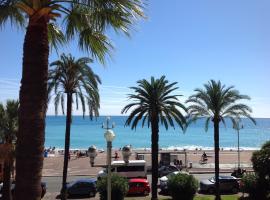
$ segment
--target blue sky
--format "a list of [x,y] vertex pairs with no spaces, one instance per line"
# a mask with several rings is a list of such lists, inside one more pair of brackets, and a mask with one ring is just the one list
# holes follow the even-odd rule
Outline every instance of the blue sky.
[[[270,81],[269,77],[270,73],[270,1],[266,0],[228,0],[224,1],[216,0],[181,0],[159,1],[149,0],[146,10],[147,20],[139,22],[132,34],[132,38],[128,38],[122,35],[109,34],[117,50],[113,52],[113,59],[108,61],[105,68],[97,62],[91,66],[95,72],[101,77],[103,83],[100,90],[101,96],[101,104],[100,115],[118,115],[124,105],[128,103],[125,95],[131,91],[127,87],[136,85],[136,81],[143,78],[148,79],[152,76],[159,77],[164,74],[169,80],[178,82],[179,93],[184,95],[182,101],[192,93],[193,89],[200,87],[210,79],[221,80],[223,84],[235,86],[241,93],[249,95],[252,99],[248,104],[253,108],[253,117],[270,117],[270,94],[269,89]],[[6,25],[4,29],[1,29],[0,46],[1,57],[0,62],[0,101],[4,101],[9,98],[17,98],[21,73],[22,48],[24,32]],[[88,55],[79,51],[75,43],[71,43],[68,47],[63,47],[59,52],[72,53],[76,58]],[[50,62],[57,59],[57,55],[53,51],[50,56]],[[54,114],[54,108],[50,105],[48,114]],[[75,114],[80,114],[80,111],[75,111]]]

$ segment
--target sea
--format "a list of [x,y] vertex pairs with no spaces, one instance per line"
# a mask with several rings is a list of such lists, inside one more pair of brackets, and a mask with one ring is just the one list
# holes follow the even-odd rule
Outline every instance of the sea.
[[[159,148],[164,149],[173,150],[177,149],[179,150],[186,149],[190,150],[201,149],[209,150],[213,149],[214,143],[213,134],[214,136],[213,124],[209,122],[209,128],[207,132],[205,130],[205,119],[202,118],[189,126],[184,133],[177,125],[175,128],[170,128],[167,130],[161,124],[159,131]],[[106,142],[104,137],[105,129],[102,128],[102,124],[106,122],[106,116],[101,116],[90,121],[89,117],[72,116],[70,147],[72,149],[88,149],[89,146],[94,145],[99,149],[106,149]],[[128,116],[110,116],[110,122],[115,124],[113,130],[116,136],[113,142],[113,148],[117,149],[129,144],[135,149],[150,149],[151,145],[151,129],[147,125],[142,128],[142,124],[139,123],[136,129],[132,130],[130,126],[125,126],[125,122]],[[240,148],[243,150],[255,150],[260,148],[263,143],[270,139],[270,118],[256,118],[256,126],[249,119],[242,119],[243,128],[239,130],[240,144]],[[60,149],[64,149],[65,131],[65,116],[46,116],[46,127],[45,146],[46,148],[53,147]],[[220,147],[226,150],[232,150],[237,149],[237,131],[233,129],[230,121],[226,119],[226,126],[220,124]]]

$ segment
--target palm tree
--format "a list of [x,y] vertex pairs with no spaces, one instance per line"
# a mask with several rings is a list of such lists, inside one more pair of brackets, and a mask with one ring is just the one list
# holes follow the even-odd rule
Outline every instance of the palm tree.
[[11,182],[10,178],[11,174],[11,168],[13,168],[13,164],[14,160],[13,161],[14,153],[12,143],[16,138],[16,137],[18,130],[18,118],[19,102],[14,100],[7,100],[5,108],[2,103],[1,105],[0,103],[0,132],[1,140],[4,142],[6,149],[4,160],[4,167],[3,188],[3,196],[2,198],[6,200],[10,200],[11,198],[11,192],[10,188]]
[[190,115],[191,113],[192,120],[196,120],[201,117],[206,118],[205,126],[205,130],[207,132],[210,120],[213,122],[214,128],[214,139],[215,161],[215,186],[216,200],[220,200],[219,183],[219,127],[219,123],[222,122],[225,126],[225,119],[229,118],[234,125],[240,117],[246,117],[250,119],[255,123],[255,120],[251,117],[250,113],[252,112],[251,108],[244,104],[238,102],[244,100],[250,100],[250,96],[240,94],[233,86],[227,87],[224,85],[222,85],[220,81],[217,82],[212,80],[205,84],[204,85],[204,89],[195,89],[195,94],[190,96],[186,103],[192,103],[188,108]]
[[156,79],[152,76],[150,82],[144,79],[137,81],[139,87],[131,87],[135,94],[128,94],[129,99],[133,100],[134,102],[127,105],[123,108],[122,113],[127,113],[130,109],[134,107],[126,121],[125,125],[131,125],[131,130],[137,127],[139,121],[142,120],[142,128],[147,120],[148,128],[151,124],[151,129],[152,133],[151,137],[152,147],[151,145],[152,153],[152,200],[156,200],[157,198],[158,165],[158,155],[159,147],[158,143],[159,139],[159,124],[164,125],[167,130],[170,125],[175,129],[174,123],[176,122],[183,130],[185,127],[186,121],[179,108],[186,111],[186,107],[179,102],[177,97],[182,95],[174,95],[171,93],[179,88],[174,86],[178,83],[177,82],[169,83],[163,75],[160,79]]
[[99,102],[100,102],[98,90],[98,84],[101,83],[100,79],[91,69],[88,64],[92,61],[91,59],[84,57],[77,60],[73,57],[69,55],[62,54],[60,60],[51,63],[52,68],[49,72],[49,76],[48,89],[49,95],[51,92],[55,93],[55,111],[57,115],[57,112],[59,103],[61,103],[62,111],[64,115],[64,101],[66,95],[67,102],[66,106],[67,110],[66,122],[65,145],[62,188],[61,192],[62,196],[65,200],[66,194],[66,181],[67,175],[68,161],[70,142],[70,132],[72,113],[72,109],[73,97],[75,97],[76,104],[77,110],[80,102],[81,102],[82,109],[84,118],[86,108],[86,103],[89,109],[89,116],[91,120],[93,116],[98,116],[99,113],[98,110],[100,106]]
[[[143,17],[143,6],[142,0],[58,0],[0,0],[0,27],[2,27],[8,22],[26,28],[23,50],[23,70],[21,82],[20,95],[19,125],[16,156],[16,186],[15,195],[17,200],[23,199],[38,199],[41,195],[40,183],[41,179],[43,162],[44,139],[45,129],[45,118],[47,98],[48,63],[49,49],[49,40],[52,48],[77,38],[79,48],[92,54],[93,57],[98,58],[101,62],[105,62],[105,56],[112,49],[112,45],[104,33],[109,27],[117,32],[123,32],[128,34],[130,28],[134,26],[134,21]],[[65,34],[57,27],[55,22],[62,23]]]

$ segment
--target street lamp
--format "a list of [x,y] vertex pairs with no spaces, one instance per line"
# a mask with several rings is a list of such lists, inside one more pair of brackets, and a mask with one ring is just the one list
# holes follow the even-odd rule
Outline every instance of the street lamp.
[[94,165],[94,160],[97,155],[97,150],[96,146],[93,145],[89,147],[88,149],[88,153],[90,160],[90,164],[92,168]]
[[239,132],[242,128],[243,130],[243,125],[241,124],[240,126],[240,120],[238,120],[233,124],[233,128],[237,131],[238,139],[238,170],[240,170],[240,155],[239,140]]
[[111,200],[111,157],[112,141],[114,140],[115,136],[114,132],[111,129],[115,127],[114,122],[110,128],[109,126],[109,122],[110,118],[108,116],[106,120],[106,125],[103,124],[102,127],[104,129],[106,129],[104,136],[106,140],[107,144],[107,164],[108,168],[107,181],[107,200]]

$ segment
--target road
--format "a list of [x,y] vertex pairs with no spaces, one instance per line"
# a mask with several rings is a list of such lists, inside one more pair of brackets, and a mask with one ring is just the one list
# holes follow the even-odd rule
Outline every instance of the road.
[[[42,181],[45,181],[47,184],[47,190],[46,194],[43,199],[46,200],[51,200],[56,199],[57,195],[59,195],[59,192],[61,188],[62,179],[63,178],[58,176],[56,177],[44,177],[43,176]],[[208,178],[212,176],[214,176],[214,174],[193,174],[197,180],[198,178],[199,182],[200,180]],[[89,178],[86,176],[69,176],[68,178],[68,182],[78,179],[83,178]],[[98,195],[97,193],[97,196],[94,198],[90,198],[93,200],[99,200]],[[151,175],[148,175],[148,180],[151,181]],[[221,174],[224,175],[231,175],[229,174]],[[76,200],[75,198],[74,200]]]

